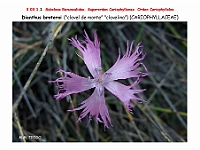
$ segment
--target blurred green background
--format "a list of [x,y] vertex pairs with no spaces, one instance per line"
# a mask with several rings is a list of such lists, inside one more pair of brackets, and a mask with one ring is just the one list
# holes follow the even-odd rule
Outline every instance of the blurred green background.
[[[66,22],[50,47],[41,64],[28,89],[17,107],[16,112],[20,125],[25,136],[40,136],[40,139],[26,139],[26,141],[51,142],[66,142],[70,141],[81,142],[87,142],[91,141],[102,142],[160,142],[166,141],[187,142],[187,22]],[[104,131],[104,127],[102,123],[97,124],[93,119],[87,127],[88,117],[84,118],[81,122],[77,123],[77,118],[81,111],[71,113],[66,111],[78,106],[81,102],[89,97],[93,90],[71,95],[64,99],[57,101],[52,97],[57,93],[56,85],[48,83],[49,80],[54,80],[61,75],[54,73],[58,70],[61,69],[75,73],[85,77],[91,76],[84,63],[76,54],[77,49],[71,45],[67,39],[73,37],[77,36],[79,40],[83,40],[84,28],[92,41],[94,31],[97,30],[98,38],[101,43],[101,50],[102,66],[104,71],[110,68],[115,62],[118,56],[118,49],[120,46],[121,54],[125,54],[127,40],[130,42],[135,39],[135,47],[138,42],[142,41],[143,49],[146,54],[146,58],[143,62],[146,66],[149,72],[150,76],[144,78],[136,89],[148,89],[138,96],[148,101],[147,103],[141,104],[134,103],[133,114],[128,113],[122,104],[117,98],[107,91],[105,93],[106,101],[113,126]],[[12,80],[13,86],[13,105],[14,105],[30,75],[38,61],[43,51],[60,23],[54,22],[13,22],[13,76]],[[16,119],[13,114],[13,142],[24,141],[18,137],[21,135]],[[135,81],[135,79],[119,80],[127,85]]]

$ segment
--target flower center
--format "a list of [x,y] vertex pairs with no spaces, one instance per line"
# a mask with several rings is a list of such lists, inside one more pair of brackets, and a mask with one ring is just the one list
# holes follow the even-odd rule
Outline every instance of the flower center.
[[103,79],[101,78],[103,77],[98,77],[96,81],[98,85],[99,84],[102,84]]
[[95,70],[97,73],[95,77],[93,78],[95,79],[90,79],[92,78],[88,77],[88,82],[92,84],[95,84],[93,85],[97,88],[98,94],[100,97],[102,94],[104,89],[104,85],[108,82],[110,81],[108,79],[111,74],[112,73],[103,73],[102,75],[102,69],[100,68],[95,68]]

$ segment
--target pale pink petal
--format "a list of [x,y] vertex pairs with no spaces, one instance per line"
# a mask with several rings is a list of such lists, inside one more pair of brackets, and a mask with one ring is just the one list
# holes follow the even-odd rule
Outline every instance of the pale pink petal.
[[142,46],[140,45],[141,43],[138,44],[134,52],[134,53],[131,54],[133,43],[133,41],[130,46],[130,48],[127,41],[127,49],[125,54],[121,59],[120,57],[120,53],[116,62],[110,69],[105,72],[105,74],[109,74],[109,78],[106,80],[109,81],[120,79],[125,79],[133,77],[143,77],[148,75],[148,73],[143,73],[139,71],[135,70],[136,69],[141,65],[145,68],[146,72],[147,70],[143,63],[139,62],[145,58],[145,55],[141,49]]
[[54,96],[56,99],[57,100],[61,99],[67,96],[68,95],[75,93],[77,93],[85,91],[95,87],[95,84],[93,82],[94,79],[91,79],[82,77],[70,72],[65,72],[64,70],[60,70],[56,72],[61,72],[65,74],[65,76],[59,78],[54,81],[48,81],[50,82],[57,83],[58,91],[57,95],[54,95]]
[[125,85],[121,83],[115,81],[109,82],[107,84],[106,83],[104,87],[108,90],[114,95],[120,99],[124,104],[127,109],[131,112],[132,112],[132,109],[130,109],[134,106],[129,102],[132,100],[139,103],[146,102],[146,101],[142,99],[135,96],[135,94],[143,92],[145,89],[138,90],[130,89],[135,86],[139,83],[139,80],[141,79],[137,78],[139,79],[135,81],[132,85],[128,86]]
[[[92,42],[85,31],[84,30],[85,34],[85,40],[81,42],[80,43],[77,39],[77,37],[69,39],[70,40],[72,45],[76,47],[82,54],[83,55],[78,57],[81,57],[84,61],[88,69],[94,78],[99,75],[101,74],[101,66],[100,49],[100,42],[98,40],[96,32],[94,32],[94,42]],[[83,45],[84,43],[86,46],[85,48]]]
[[[104,127],[110,128],[108,126],[108,121],[112,127],[112,125],[111,120],[109,114],[106,104],[104,94],[104,90],[102,91],[100,95],[99,94],[99,89],[97,88],[96,87],[92,95],[87,99],[83,101],[81,106],[72,110],[67,110],[70,111],[74,111],[82,109],[84,109],[80,115],[78,119],[79,122],[82,118],[84,118],[88,113],[89,115],[89,122],[91,121],[93,116],[95,117],[97,123],[100,122],[104,122]],[[100,114],[101,118],[100,120],[99,116]],[[101,120],[102,118],[102,121]]]

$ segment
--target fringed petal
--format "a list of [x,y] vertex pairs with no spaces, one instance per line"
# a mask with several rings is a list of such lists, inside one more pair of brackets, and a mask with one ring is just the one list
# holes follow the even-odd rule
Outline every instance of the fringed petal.
[[[94,34],[94,42],[91,41],[86,32],[87,31],[83,31],[85,32],[85,40],[81,42],[80,43],[77,39],[77,37],[69,39],[70,42],[71,40],[71,44],[77,48],[82,54],[82,57],[80,56],[84,61],[88,69],[94,78],[99,75],[101,74],[101,66],[100,49],[100,42],[98,40],[96,31]],[[86,46],[85,48],[83,45],[84,43]]]
[[140,62],[139,61],[143,60],[145,57],[145,55],[141,49],[142,46],[140,45],[141,43],[138,44],[134,52],[134,53],[131,54],[133,42],[131,43],[130,48],[127,41],[127,49],[125,55],[121,58],[120,59],[120,54],[115,64],[108,70],[104,73],[110,74],[109,78],[106,80],[109,81],[121,79],[125,79],[133,77],[143,77],[148,75],[148,73],[143,73],[137,70],[134,69],[136,69],[141,65],[145,68],[146,72],[147,70],[144,64]]
[[55,100],[59,100],[67,96],[68,95],[75,93],[77,93],[85,91],[95,87],[94,80],[95,79],[85,78],[70,72],[65,72],[64,70],[60,70],[56,72],[60,72],[64,73],[65,76],[59,78],[54,81],[48,81],[51,82],[56,83],[58,88],[58,92],[56,96],[55,94],[54,97],[57,99]]
[[105,85],[105,88],[109,91],[114,95],[120,99],[124,104],[127,109],[132,113],[132,109],[130,109],[134,106],[129,102],[132,100],[139,103],[146,102],[146,101],[142,99],[135,96],[135,94],[141,93],[141,92],[145,91],[145,89],[135,90],[131,88],[135,86],[140,82],[137,80],[135,80],[137,81],[132,84],[133,85],[127,86],[121,83],[114,81],[110,82]]
[[[70,111],[74,111],[82,109],[84,109],[80,115],[78,119],[79,122],[82,118],[84,118],[88,113],[89,115],[89,120],[88,124],[91,121],[93,116],[94,116],[97,123],[100,122],[104,123],[104,127],[109,128],[108,121],[111,126],[112,126],[111,120],[109,114],[108,109],[106,105],[104,94],[104,90],[103,90],[101,95],[99,95],[98,90],[96,87],[92,95],[87,99],[83,101],[81,106],[72,110],[67,110]],[[101,118],[100,120],[99,116],[100,114]]]

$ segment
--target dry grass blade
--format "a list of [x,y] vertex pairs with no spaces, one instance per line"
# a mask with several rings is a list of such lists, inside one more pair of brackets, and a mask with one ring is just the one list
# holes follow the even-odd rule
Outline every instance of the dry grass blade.
[[17,115],[15,111],[14,113],[14,117],[17,124],[17,128],[18,127],[21,138],[23,141],[24,142],[26,142],[26,139],[24,138],[24,134],[20,123]]
[[61,30],[63,25],[65,24],[63,23],[61,23],[56,30],[47,46],[46,47],[41,55],[40,60],[39,58],[38,62],[32,72],[25,85],[17,100],[15,102],[13,106],[13,110],[14,112],[17,108],[22,98],[22,97],[25,93],[29,86],[37,71],[47,52],[49,48],[52,44],[57,35]]

